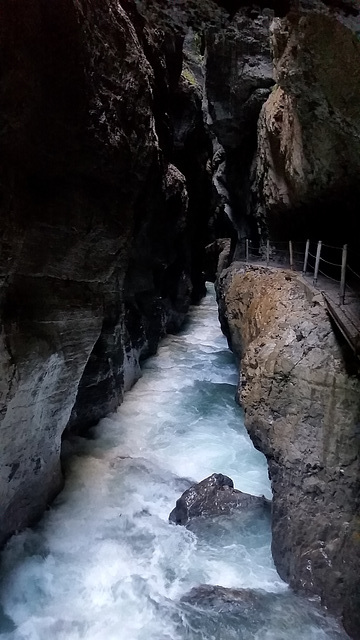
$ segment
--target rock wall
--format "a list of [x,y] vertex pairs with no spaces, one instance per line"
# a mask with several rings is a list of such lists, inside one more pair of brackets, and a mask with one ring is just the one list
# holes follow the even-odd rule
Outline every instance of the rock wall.
[[195,210],[189,201],[185,178],[172,161],[174,150],[170,104],[179,80],[182,63],[181,42],[151,28],[139,14],[132,0],[62,0],[58,2],[3,0],[0,30],[0,105],[2,158],[0,162],[1,218],[0,260],[1,380],[0,390],[1,476],[0,541],[38,516],[61,486],[60,454],[64,430],[82,430],[118,406],[124,391],[139,376],[139,360],[154,351],[165,332],[178,329],[186,313],[192,292],[192,260],[191,249]]
[[[171,19],[161,3],[106,0],[61,0],[57,3],[35,0],[24,7],[20,0],[4,0],[0,30],[1,75],[0,87],[2,160],[0,164],[1,211],[0,270],[1,365],[2,369],[0,430],[2,434],[0,542],[40,514],[61,485],[60,455],[62,434],[83,431],[117,406],[125,392],[140,374],[140,359],[155,352],[161,336],[180,327],[191,299],[197,301],[204,291],[204,246],[216,237],[216,222],[208,232],[208,218],[217,208],[211,168],[212,143],[202,110],[205,88],[181,75],[183,41],[190,25],[221,30],[229,25],[229,13],[215,2],[171,3]],[[257,26],[247,38],[246,61],[242,49],[228,77],[229,87],[240,65],[248,65]],[[259,85],[257,67],[241,97],[249,114]],[[241,48],[237,27],[252,29],[244,14],[238,26],[231,28],[232,43]],[[224,66],[231,55],[222,34],[218,46],[225,48]]]
[[359,638],[360,582],[360,554],[359,455],[360,381],[350,372],[344,345],[339,344],[321,301],[321,295],[306,288],[300,279],[286,271],[243,266],[235,262],[219,276],[218,291],[222,326],[235,353],[242,362],[237,396],[245,411],[245,423],[254,443],[267,457],[273,492],[273,556],[280,575],[294,587],[320,596],[323,604],[337,614],[342,615],[345,627],[355,638]]
[[[291,11],[284,19],[276,18],[271,27],[271,40],[274,69],[275,86],[262,110],[258,126],[258,146],[254,168],[252,213],[257,219],[263,234],[269,233],[271,238],[318,238],[326,236],[330,240],[348,242],[359,230],[357,207],[359,196],[358,176],[360,167],[359,133],[360,129],[360,81],[357,72],[360,62],[360,11],[351,3],[340,3],[336,9],[328,9],[321,3],[300,3],[299,9]],[[339,210],[343,219],[339,225]]]
[[236,237],[247,237],[254,231],[254,218],[249,217],[250,178],[253,159],[256,150],[257,132],[257,123],[261,108],[268,97],[273,83],[273,68],[270,51],[269,31],[273,15],[272,11],[247,8],[236,13],[228,27],[220,29],[208,29],[205,34],[206,53],[205,60],[205,88],[209,127],[215,139],[214,146],[215,151],[214,170],[217,189],[222,197],[224,214],[229,217],[236,232]]

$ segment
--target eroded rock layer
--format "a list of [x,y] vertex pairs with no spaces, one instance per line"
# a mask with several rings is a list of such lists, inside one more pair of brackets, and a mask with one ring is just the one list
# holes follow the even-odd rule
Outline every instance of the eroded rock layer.
[[346,628],[358,638],[360,532],[359,527],[359,444],[360,386],[358,378],[349,372],[342,348],[338,342],[321,301],[321,295],[309,289],[296,277],[285,271],[241,266],[236,262],[220,276],[219,289],[221,317],[224,330],[234,351],[241,360],[241,372],[237,396],[245,411],[245,423],[255,444],[267,456],[273,491],[273,556],[281,576],[295,587],[321,596],[322,602],[332,610],[343,615]]

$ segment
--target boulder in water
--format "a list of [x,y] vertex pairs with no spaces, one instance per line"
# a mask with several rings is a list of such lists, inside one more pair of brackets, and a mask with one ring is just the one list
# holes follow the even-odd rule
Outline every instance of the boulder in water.
[[268,631],[273,638],[296,637],[306,638],[315,637],[321,628],[321,634],[329,640],[344,640],[349,637],[340,628],[336,620],[328,616],[321,608],[318,602],[311,601],[294,593],[288,589],[277,592],[267,592],[261,589],[227,588],[218,585],[202,584],[193,588],[181,598],[180,604],[182,608],[184,619],[194,630],[201,629],[207,633],[206,637],[215,637],[214,632],[220,628],[226,629],[226,639],[247,640],[253,638],[263,637],[264,628]]
[[213,473],[212,475],[187,489],[177,501],[175,507],[169,517],[170,522],[181,525],[186,525],[190,520],[200,517],[209,517],[228,514],[235,509],[242,509],[247,510],[268,505],[269,501],[263,496],[260,497],[247,494],[235,489],[233,482],[227,475]]
[[235,589],[227,588],[215,585],[202,584],[193,588],[181,598],[181,602],[196,606],[203,608],[210,608],[215,611],[220,609],[222,612],[227,611],[232,611],[235,609],[247,613],[264,606],[264,601],[270,596],[265,592],[248,589]]

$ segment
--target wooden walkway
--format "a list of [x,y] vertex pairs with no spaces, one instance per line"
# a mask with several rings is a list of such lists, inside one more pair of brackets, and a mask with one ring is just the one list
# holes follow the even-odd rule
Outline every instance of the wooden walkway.
[[324,278],[320,277],[315,285],[311,276],[304,276],[301,272],[292,271],[292,273],[297,273],[298,278],[308,287],[317,292],[322,294],[327,312],[341,333],[356,356],[360,360],[360,290],[357,296],[355,292],[347,293],[344,304],[340,304],[338,287]]
[[356,303],[352,305],[350,301],[349,303],[343,305],[339,305],[331,294],[331,293],[325,291],[321,291],[325,302],[328,313],[339,329],[356,356],[360,359],[360,319]]

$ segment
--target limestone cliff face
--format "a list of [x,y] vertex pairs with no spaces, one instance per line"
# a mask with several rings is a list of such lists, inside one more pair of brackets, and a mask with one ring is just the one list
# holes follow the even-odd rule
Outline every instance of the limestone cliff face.
[[342,614],[345,625],[355,638],[359,638],[359,560],[360,556],[359,501],[359,450],[360,384],[358,378],[348,372],[341,347],[337,341],[319,295],[306,289],[297,278],[284,271],[242,266],[235,262],[220,277],[219,289],[221,318],[224,330],[234,351],[241,360],[241,369],[238,396],[245,412],[245,423],[255,444],[267,456],[273,491],[273,556],[281,576],[293,586],[321,596],[322,602],[337,614]]
[[0,389],[1,479],[0,542],[39,514],[61,485],[60,458],[61,438],[65,429],[82,429],[117,407],[124,390],[139,376],[139,359],[155,351],[161,335],[180,326],[191,296],[191,252],[187,250],[192,231],[188,213],[188,197],[184,176],[171,162],[172,134],[168,106],[181,71],[181,47],[154,32],[139,15],[132,1],[63,0],[59,2],[3,0],[0,30],[1,79],[0,88],[2,158],[0,162],[1,214],[0,268],[1,296]]
[[360,18],[352,6],[351,15],[346,17],[339,9],[336,13],[328,11],[320,2],[313,9],[309,2],[306,9],[291,12],[283,19],[276,18],[271,27],[271,38],[274,67],[275,87],[262,110],[258,127],[258,147],[254,171],[253,194],[253,210],[263,232],[268,228],[271,236],[302,237],[306,235],[338,237],[339,227],[336,221],[337,210],[342,209],[342,221],[340,233],[346,242],[358,228],[357,204],[359,197],[358,177],[360,166],[360,80],[357,72],[360,62],[360,43],[358,38]]

